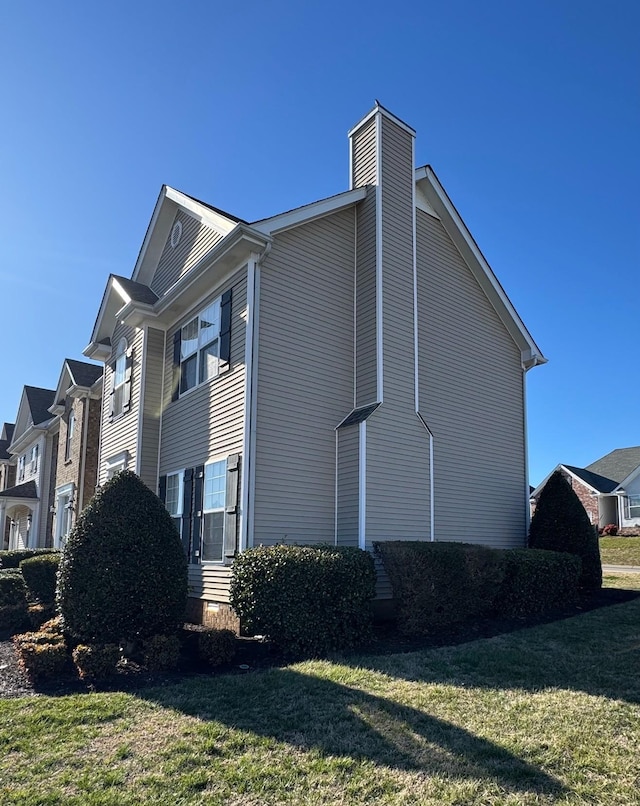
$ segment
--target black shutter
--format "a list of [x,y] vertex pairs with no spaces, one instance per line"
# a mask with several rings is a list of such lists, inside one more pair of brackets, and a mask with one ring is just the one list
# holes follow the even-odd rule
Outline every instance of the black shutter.
[[114,418],[115,414],[114,406],[115,398],[115,369],[116,365],[114,361],[113,363],[109,365],[111,370],[111,381],[110,404],[110,412],[109,417],[111,421]]
[[123,402],[122,411],[126,412],[130,409],[131,403],[132,370],[133,368],[133,350],[132,348],[126,358],[123,395]]
[[238,530],[239,489],[240,467],[240,454],[233,454],[228,456],[227,461],[226,493],[225,506],[224,543],[223,560],[228,561],[232,559],[237,551]]
[[166,491],[167,477],[168,476],[164,475],[159,478],[158,491],[158,497],[164,505],[166,502]]
[[192,522],[192,535],[191,562],[196,564],[201,562],[201,544],[203,511],[204,475],[204,465],[200,465],[195,468],[193,484],[194,484],[194,498]]
[[221,313],[220,336],[220,364],[219,371],[223,372],[230,369],[231,335],[231,312],[232,292],[230,288],[221,296]]
[[184,470],[183,491],[183,505],[181,525],[181,537],[183,548],[188,559],[190,562],[191,525],[193,490],[193,476],[194,472],[192,468],[188,468]]
[[172,383],[172,395],[171,400],[174,401],[178,400],[179,396],[180,374],[181,344],[181,329],[178,329],[173,338],[173,360]]

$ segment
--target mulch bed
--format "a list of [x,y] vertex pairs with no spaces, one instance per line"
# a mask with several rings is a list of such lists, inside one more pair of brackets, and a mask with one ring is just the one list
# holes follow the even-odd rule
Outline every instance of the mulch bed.
[[[424,636],[403,636],[389,623],[376,625],[372,641],[357,649],[357,654],[391,654],[445,646],[452,646],[574,616],[599,608],[628,602],[640,597],[640,591],[604,588],[599,591],[584,597],[576,606],[542,616],[511,619],[491,618],[468,624],[463,624],[436,631]],[[113,680],[100,686],[100,690],[132,691],[152,685],[172,685],[188,677],[225,673],[241,674],[287,663],[288,661],[275,651],[268,642],[249,638],[238,638],[236,658],[234,662],[213,672],[194,662],[186,661],[178,671],[167,673],[149,673],[142,667],[130,662],[123,666]],[[11,641],[0,641],[0,699],[45,694],[54,696],[92,691],[97,688],[73,677],[37,687],[32,686],[19,667]],[[342,653],[342,657],[353,653]]]

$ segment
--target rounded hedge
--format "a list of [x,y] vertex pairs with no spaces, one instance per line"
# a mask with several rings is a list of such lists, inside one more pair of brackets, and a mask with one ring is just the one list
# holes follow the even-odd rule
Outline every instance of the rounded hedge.
[[187,563],[178,533],[167,511],[155,494],[132,472],[123,470],[102,486],[80,516],[68,539],[59,567],[56,603],[63,620],[65,632],[78,641],[85,643],[104,643],[136,641],[153,635],[174,633],[183,621],[187,595]]
[[20,567],[30,595],[44,605],[52,605],[55,599],[57,573],[61,555],[56,552],[31,557],[22,561]]

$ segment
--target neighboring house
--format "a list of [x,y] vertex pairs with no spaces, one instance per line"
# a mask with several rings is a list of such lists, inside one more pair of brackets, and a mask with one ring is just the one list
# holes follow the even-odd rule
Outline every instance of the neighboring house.
[[48,409],[53,404],[54,390],[24,386],[12,438],[7,450],[16,469],[14,484],[0,492],[0,534],[4,534],[9,523],[9,549],[48,546],[51,532],[50,493],[55,476],[55,459],[57,455],[57,424]]
[[[236,552],[258,544],[333,542],[370,549],[373,541],[394,539],[461,540],[505,547],[524,545],[528,519],[528,487],[525,433],[525,373],[545,361],[430,166],[414,169],[414,131],[378,104],[349,134],[351,186],[346,192],[251,224],[166,186],[162,188],[131,278],[110,275],[86,355],[105,363],[99,471],[99,484],[124,467],[133,470],[162,497],[180,532],[188,558],[192,615],[219,624],[228,613],[230,565]],[[390,597],[388,581],[380,577],[378,596]]]
[[[11,461],[11,455],[7,452],[12,439],[14,428],[14,423],[4,423],[0,435],[0,492],[5,490],[15,485],[15,467]],[[9,539],[10,523],[7,518],[0,534],[0,548],[7,549],[9,544]],[[2,503],[0,500],[0,513],[2,509]]]
[[53,516],[52,529],[52,546],[61,549],[78,515],[94,494],[97,482],[97,475],[103,366],[66,358],[63,366],[52,405],[48,410],[59,419],[59,435],[56,459],[55,485],[52,489],[50,509]]
[[[583,504],[592,523],[600,528],[610,524],[615,524],[622,528],[640,526],[640,446],[618,449],[613,451],[584,468],[560,464],[552,472],[559,470],[569,482]],[[540,494],[551,474],[551,472],[533,492],[530,499],[532,511],[534,511]]]

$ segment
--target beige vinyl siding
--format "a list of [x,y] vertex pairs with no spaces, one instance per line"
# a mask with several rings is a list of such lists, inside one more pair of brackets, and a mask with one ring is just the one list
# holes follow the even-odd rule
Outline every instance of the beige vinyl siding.
[[412,138],[410,134],[383,116],[382,121],[381,202],[382,249],[383,371],[383,403],[367,421],[367,511],[366,528],[367,548],[374,540],[429,539],[429,436],[415,411],[413,224],[413,191]]
[[[173,336],[178,327],[173,327],[167,334],[165,353],[164,405],[160,454],[160,475],[205,463],[210,459],[227,456],[232,453],[243,453],[245,378],[246,374],[245,355],[247,305],[247,271],[245,267],[222,285],[208,298],[179,322],[178,326],[182,325],[229,288],[232,288],[231,339],[231,365],[229,371],[191,390],[175,401],[171,401],[173,370]],[[190,565],[188,569],[189,596],[227,604],[229,597],[230,568],[214,565]]]
[[139,475],[151,490],[157,491],[158,471],[158,459],[163,375],[165,352],[165,336],[164,332],[154,328],[148,328],[146,333],[145,350],[144,387],[142,391],[142,413],[141,442],[139,449]]
[[354,210],[346,210],[277,235],[261,270],[255,475],[254,544],[332,542],[335,529],[335,428],[353,407]]
[[[245,349],[247,298],[246,267],[229,280],[167,332],[165,355],[164,405],[160,454],[160,474],[195,466],[215,457],[223,457],[231,453],[242,452],[244,421]],[[230,287],[232,288],[231,349],[231,368],[217,377],[188,391],[176,401],[171,401],[173,366],[173,337],[176,330]]]
[[385,569],[380,557],[374,554],[374,565],[376,573],[376,599],[393,599],[393,592],[390,579]]
[[377,348],[376,313],[376,187],[368,189],[367,197],[356,209],[357,244],[356,249],[356,361],[356,406],[363,406],[377,401]]
[[[157,295],[161,296],[184,274],[197,264],[204,255],[213,248],[217,242],[221,240],[223,235],[214,229],[204,224],[183,210],[179,210],[171,227],[169,235],[150,286]],[[171,232],[176,222],[180,222],[182,226],[182,235],[176,247],[171,246]]]
[[376,128],[376,116],[373,116],[368,123],[355,133],[352,138],[352,167],[353,173],[352,184],[354,188],[376,183],[377,179]]
[[[99,484],[103,484],[106,480],[107,469],[104,464],[111,458],[126,451],[128,455],[127,469],[135,469],[138,447],[138,420],[140,413],[141,372],[144,337],[143,330],[137,330],[118,323],[114,330],[111,342],[113,346],[112,358],[105,364],[104,382],[102,402],[102,422],[99,467]],[[131,387],[131,404],[129,410],[111,421],[110,417],[113,374],[111,367],[119,341],[123,337],[127,339],[128,348],[132,350],[133,359]]]
[[337,544],[343,546],[358,547],[359,503],[359,426],[355,424],[337,430],[337,448],[338,452],[337,463],[338,482],[337,517]]
[[459,540],[505,547],[523,546],[525,539],[525,468],[523,384],[519,350],[439,221],[419,210],[417,215],[420,411],[434,434],[435,534],[437,540]]
[[229,603],[229,596],[231,573],[231,568],[223,566],[210,566],[188,565],[188,593],[190,597],[197,598],[219,603]]

